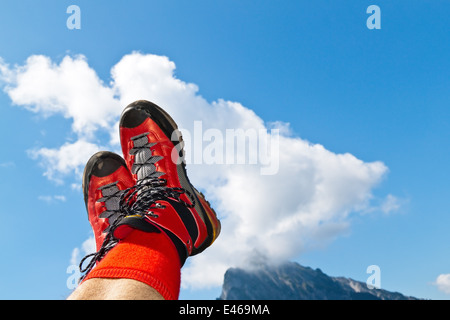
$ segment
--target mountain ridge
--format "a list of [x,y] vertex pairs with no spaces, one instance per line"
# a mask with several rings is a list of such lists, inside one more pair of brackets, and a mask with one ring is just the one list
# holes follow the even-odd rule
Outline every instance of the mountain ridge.
[[327,275],[320,270],[302,266],[295,262],[288,262],[278,265],[259,264],[257,267],[251,269],[231,268],[225,272],[221,296],[217,299],[222,300],[417,300],[417,298],[404,295],[398,292],[393,292],[382,289],[369,289],[365,283],[350,278],[340,277],[331,277]]

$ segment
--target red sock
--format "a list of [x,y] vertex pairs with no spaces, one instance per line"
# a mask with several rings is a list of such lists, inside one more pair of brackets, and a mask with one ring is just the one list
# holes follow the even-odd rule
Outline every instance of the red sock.
[[115,246],[98,264],[88,275],[84,280],[95,278],[122,278],[133,279],[147,284],[156,290],[167,300],[173,300],[178,299],[180,288],[181,268],[178,254],[174,245],[165,233],[148,233],[137,230],[135,230]]

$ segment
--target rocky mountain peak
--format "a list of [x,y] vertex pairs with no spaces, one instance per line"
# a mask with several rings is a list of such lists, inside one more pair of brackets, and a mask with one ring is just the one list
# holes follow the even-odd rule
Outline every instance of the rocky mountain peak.
[[260,264],[256,267],[249,269],[231,268],[225,273],[222,293],[219,299],[224,300],[406,300],[417,299],[412,297],[408,297],[396,292],[391,292],[381,289],[368,289],[366,283],[343,277],[331,277],[327,275],[320,270],[302,266],[294,262],[287,262],[285,263],[276,265]]

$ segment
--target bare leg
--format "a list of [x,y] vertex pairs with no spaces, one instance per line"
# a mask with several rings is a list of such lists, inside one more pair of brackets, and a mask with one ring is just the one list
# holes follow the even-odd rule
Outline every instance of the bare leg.
[[68,300],[164,300],[163,298],[155,289],[148,285],[138,281],[130,279],[118,279],[94,278],[93,279],[89,279],[82,283],[68,298]]

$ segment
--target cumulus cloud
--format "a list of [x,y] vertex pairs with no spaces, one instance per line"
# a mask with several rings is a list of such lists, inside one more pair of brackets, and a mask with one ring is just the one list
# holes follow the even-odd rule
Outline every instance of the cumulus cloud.
[[[367,211],[371,207],[372,191],[387,172],[387,167],[381,162],[365,162],[348,153],[336,154],[319,144],[313,144],[295,135],[287,123],[278,122],[266,123],[252,110],[239,103],[221,99],[211,102],[201,97],[198,86],[175,78],[175,64],[167,57],[134,52],[125,56],[111,69],[111,82],[106,84],[102,82],[83,56],[66,57],[58,64],[43,56],[31,56],[23,66],[10,67],[0,60],[0,74],[5,85],[4,89],[14,104],[47,116],[58,114],[73,121],[72,131],[77,137],[76,142],[68,142],[56,149],[42,148],[29,153],[43,165],[45,177],[60,182],[74,174],[79,176],[88,157],[102,146],[112,150],[119,150],[119,144],[117,123],[123,107],[138,99],[150,100],[163,107],[177,122],[185,138],[189,177],[194,184],[203,191],[214,205],[222,222],[222,234],[213,246],[200,255],[189,259],[183,270],[183,285],[191,288],[220,285],[227,267],[248,265],[250,261],[261,259],[277,260],[294,258],[309,248],[331,241],[348,229],[351,223],[351,214]],[[389,212],[398,208],[395,196],[386,199],[383,211]],[[97,133],[110,134],[108,139],[98,140]]]
[[440,291],[446,293],[446,294],[450,294],[450,274],[442,274],[438,276],[435,282],[435,284]]
[[184,284],[190,286],[202,286],[204,274],[197,272],[207,266],[220,272],[209,274],[211,284],[220,285],[223,280],[221,276],[229,265],[246,266],[254,260],[258,261],[262,256],[276,261],[296,257],[304,251],[331,241],[348,229],[350,213],[366,208],[369,204],[372,189],[387,168],[381,163],[365,163],[348,154],[338,155],[328,151],[319,145],[312,145],[300,139],[283,138],[280,147],[280,168],[278,174],[265,176],[261,175],[258,170],[252,170],[248,168],[230,168],[226,173],[226,183],[216,187],[210,186],[216,199],[217,210],[226,217],[223,221],[223,234],[205,255],[200,255],[191,259],[191,266],[184,270]]
[[58,64],[52,62],[50,58],[40,55],[36,55],[28,58],[24,66],[17,66],[7,70],[5,65],[0,69],[7,84],[5,91],[10,97],[14,104],[26,107],[30,111],[48,116],[55,114],[60,114],[73,121],[72,130],[82,137],[89,136],[99,128],[108,128],[122,107],[114,97],[113,90],[107,86],[99,79],[94,70],[90,68],[84,56],[71,57],[67,56]]

